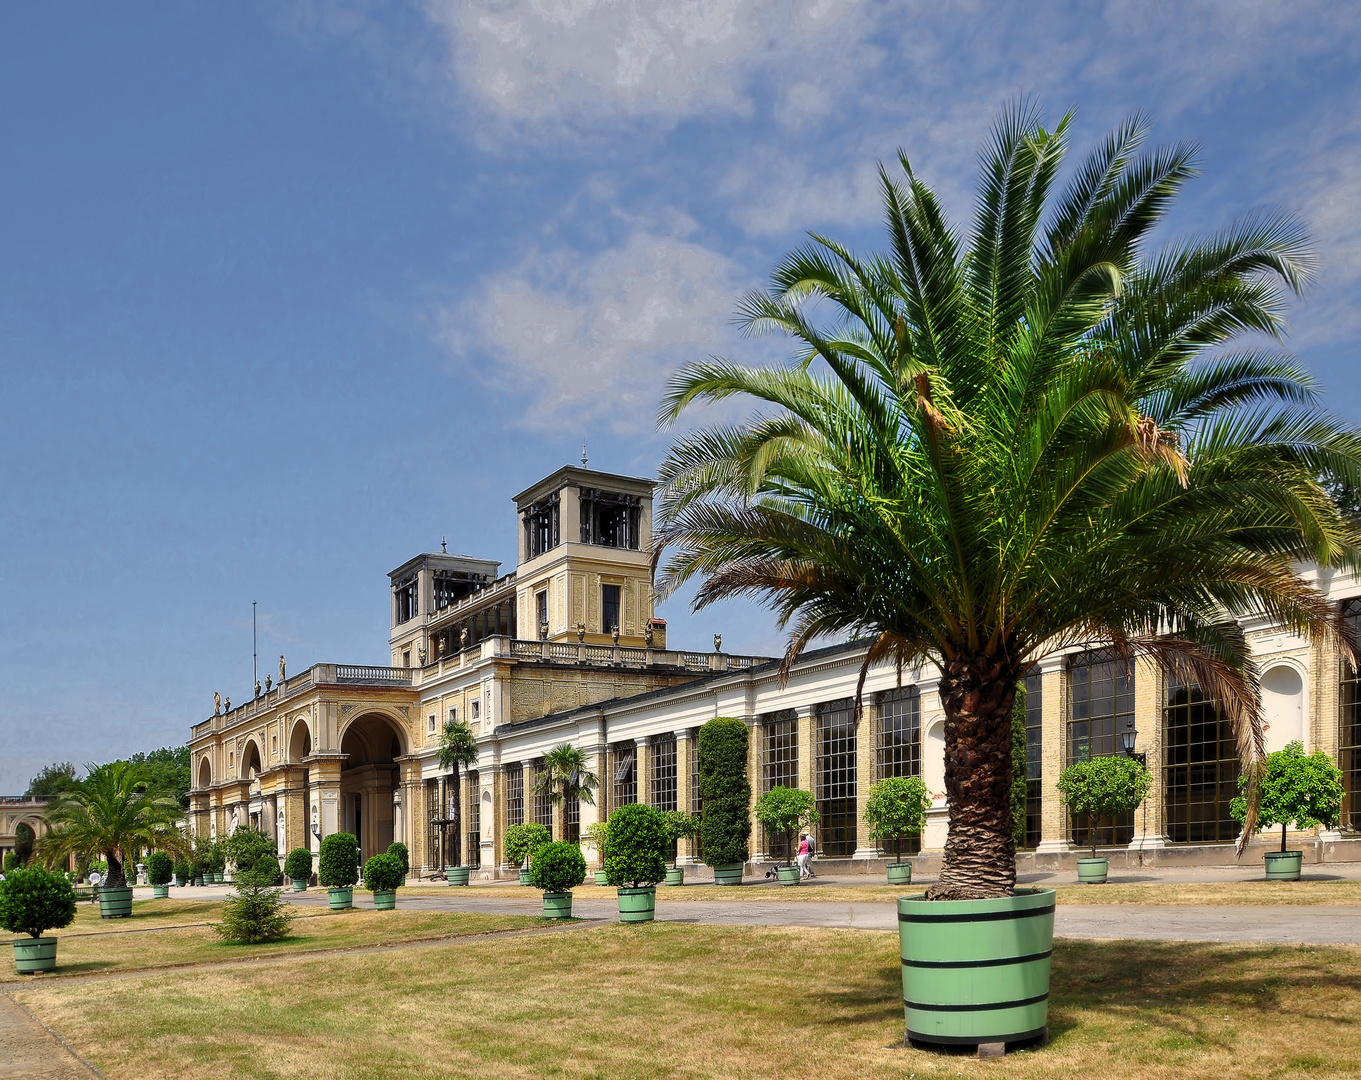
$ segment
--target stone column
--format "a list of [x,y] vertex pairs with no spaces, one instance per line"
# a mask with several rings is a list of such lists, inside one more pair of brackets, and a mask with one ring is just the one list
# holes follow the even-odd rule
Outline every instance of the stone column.
[[583,837],[582,850],[589,866],[600,866],[600,852],[584,839],[587,828],[607,818],[609,804],[608,800],[609,786],[612,781],[609,775],[607,747],[602,743],[596,742],[582,747],[586,757],[586,768],[598,778],[599,786],[594,793],[594,806],[583,801],[580,806],[580,829]]
[[504,859],[503,839],[506,826],[505,802],[506,798],[505,767],[499,763],[487,766],[483,771],[483,784],[489,787],[492,793],[492,812],[490,821],[483,821],[484,837],[486,841],[483,851],[484,865],[495,879],[498,875]]
[[764,848],[763,831],[755,820],[754,811],[755,800],[759,797],[762,773],[762,730],[760,716],[744,718],[749,734],[748,769],[748,777],[752,794],[749,806],[749,813],[753,824],[750,847],[750,858],[752,862],[764,860],[767,854],[759,848]]
[[309,822],[314,810],[317,830],[313,837],[314,850],[319,850],[320,840],[328,835],[341,831],[340,785],[341,759],[340,754],[315,755],[307,760],[310,770],[309,779],[313,803],[313,807],[309,809]]
[[1163,722],[1164,680],[1158,667],[1148,658],[1139,658],[1134,665],[1136,735],[1135,752],[1145,754],[1152,781],[1148,795],[1134,814],[1134,835],[1130,845],[1133,850],[1156,849],[1167,845],[1164,827]]
[[816,748],[816,729],[813,706],[797,707],[796,737],[797,741],[797,758],[796,765],[797,787],[816,794],[815,778]]
[[531,761],[521,762],[522,776],[523,804],[523,822],[528,823],[534,822],[534,769]]
[[[697,747],[689,729],[683,729],[673,732],[676,741],[677,795],[677,808],[681,813],[690,814],[693,798],[691,777],[694,757]],[[684,839],[678,842],[677,865],[696,865],[699,861],[696,854],[697,842]]]
[[1041,838],[1036,854],[1063,853],[1072,850],[1065,807],[1061,804],[1057,784],[1066,757],[1067,675],[1062,656],[1047,658],[1041,665],[1042,724],[1041,805]]
[[635,750],[635,768],[637,801],[644,805],[651,805],[651,779],[652,753],[650,738],[638,738],[634,740]]
[[862,701],[862,708],[856,724],[856,748],[857,770],[856,776],[857,842],[852,859],[878,859],[879,855],[877,842],[869,838],[870,827],[864,817],[870,788],[874,781],[874,729],[877,712],[869,694]]

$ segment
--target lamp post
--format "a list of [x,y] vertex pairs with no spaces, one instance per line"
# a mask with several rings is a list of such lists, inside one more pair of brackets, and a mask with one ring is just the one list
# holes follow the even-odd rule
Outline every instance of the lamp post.
[[1140,762],[1146,766],[1147,753],[1135,753],[1134,747],[1136,743],[1137,731],[1132,723],[1119,733],[1120,746],[1125,755]]

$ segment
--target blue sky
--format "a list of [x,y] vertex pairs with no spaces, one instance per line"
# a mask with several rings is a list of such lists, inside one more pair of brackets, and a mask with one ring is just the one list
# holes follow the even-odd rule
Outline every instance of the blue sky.
[[[1198,141],[1204,174],[1175,209],[1171,232],[1209,230],[1263,204],[1299,211],[1315,231],[1319,274],[1293,315],[1292,346],[1325,383],[1333,410],[1361,423],[1361,224],[1361,13],[1348,3],[963,3],[530,0],[6,6],[0,13],[0,702],[0,792],[18,792],[44,762],[97,760],[182,740],[218,690],[238,701],[249,693],[251,600],[258,600],[261,665],[386,661],[387,571],[447,535],[451,549],[514,562],[512,493],[588,448],[593,466],[649,474],[666,445],[651,423],[662,378],[681,361],[715,351],[752,359],[778,355],[778,343],[735,339],[732,307],[808,229],[866,248],[879,242],[874,166],[903,147],[959,218],[965,214],[977,149],[999,107],[1027,94],[1055,117],[1076,106],[1079,148],[1137,109],[1151,115],[1159,141]],[[690,616],[681,599],[664,606],[673,641],[705,644],[717,629],[731,651],[777,649],[779,639],[765,613],[738,605]]]

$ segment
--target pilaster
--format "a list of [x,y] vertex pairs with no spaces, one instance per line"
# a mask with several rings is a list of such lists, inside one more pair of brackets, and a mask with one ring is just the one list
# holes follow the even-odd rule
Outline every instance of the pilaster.
[[870,788],[874,780],[874,769],[873,732],[876,714],[876,709],[867,696],[863,702],[856,724],[856,810],[857,814],[856,831],[856,848],[851,857],[858,859],[873,859],[879,857],[877,842],[869,838],[870,827],[864,817]]
[[[748,812],[750,819],[755,823],[754,806],[761,785],[762,747],[762,730],[759,716],[743,718],[748,730],[749,740],[747,770],[751,795]],[[759,861],[766,858],[766,852],[754,850],[763,846],[763,830],[754,823],[751,835],[751,848],[750,857],[752,861]]]
[[648,737],[634,739],[635,756],[636,797],[639,804],[651,806],[651,772],[653,753],[651,743]]
[[1162,703],[1164,699],[1164,677],[1160,669],[1150,658],[1138,658],[1134,664],[1136,733],[1135,754],[1144,754],[1152,779],[1148,795],[1134,814],[1134,836],[1129,847],[1136,850],[1161,848],[1167,844],[1164,828],[1163,744]]
[[1064,807],[1060,800],[1057,782],[1064,765],[1067,706],[1067,678],[1062,656],[1048,657],[1041,663],[1042,727],[1041,798],[1041,839],[1036,852],[1066,852],[1071,850]]
[[[677,790],[677,807],[680,812],[690,815],[693,802],[693,788],[692,779],[693,759],[696,749],[692,732],[688,729],[674,731],[676,744]],[[680,840],[678,844],[677,865],[693,865],[699,862],[696,856],[696,842],[692,840]]]

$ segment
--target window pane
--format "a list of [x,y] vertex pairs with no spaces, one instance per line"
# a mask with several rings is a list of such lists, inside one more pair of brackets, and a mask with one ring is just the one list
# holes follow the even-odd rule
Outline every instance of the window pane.
[[[1339,764],[1343,773],[1344,797],[1342,812],[1342,827],[1350,831],[1361,831],[1361,677],[1344,657],[1342,664],[1340,729],[1339,734]],[[1353,642],[1361,641],[1361,598],[1344,601],[1343,612],[1346,632]]]
[[[1070,721],[1068,725],[1067,763],[1120,753],[1118,732],[1134,727],[1133,667],[1128,660],[1110,658],[1102,653],[1091,653],[1070,659]],[[1126,845],[1132,841],[1134,832],[1134,815],[1130,813],[1118,817],[1114,823],[1104,819],[1095,826],[1097,845]],[[1070,839],[1079,846],[1090,844],[1087,820],[1070,819]]]
[[852,698],[818,706],[818,755],[816,780],[822,854],[835,857],[849,857],[856,848],[857,823],[856,802],[857,788],[856,725]]
[[1239,769],[1236,742],[1231,724],[1201,688],[1174,682],[1169,687],[1164,716],[1164,813],[1167,838],[1174,843],[1229,842],[1236,839],[1241,828],[1229,815],[1229,804],[1236,794]]

